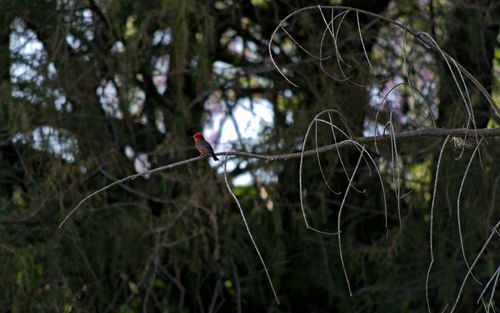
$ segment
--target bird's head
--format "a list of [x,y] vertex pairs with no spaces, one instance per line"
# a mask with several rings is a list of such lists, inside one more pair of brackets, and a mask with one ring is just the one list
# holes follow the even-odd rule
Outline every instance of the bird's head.
[[193,136],[195,142],[198,142],[201,138],[202,140],[203,136],[201,132],[196,132]]

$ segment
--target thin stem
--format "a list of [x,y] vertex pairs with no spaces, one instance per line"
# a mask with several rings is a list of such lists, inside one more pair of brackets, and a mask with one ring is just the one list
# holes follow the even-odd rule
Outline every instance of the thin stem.
[[346,281],[348,289],[350,296],[352,296],[352,291],[350,285],[348,276],[344,261],[342,252],[341,237],[341,216],[347,197],[349,191],[360,164],[363,157],[364,150],[361,150],[361,153],[359,158],[348,185],[341,204],[340,207],[337,218],[337,225],[338,241],[340,258],[343,271]]
[[232,190],[228,181],[227,176],[227,164],[228,156],[226,153],[224,161],[224,178],[226,186],[229,192],[235,201],[237,205],[239,210],[246,229],[250,239],[260,260],[263,267],[269,283],[272,290],[277,303],[279,304],[280,302],[273,284],[271,278],[264,260],[254,239],[251,232],[245,217],[244,213],[240,204],[236,196]]
[[464,287],[468,277],[471,273],[472,270],[478,261],[479,259],[486,249],[487,245],[490,243],[493,238],[493,236],[497,233],[497,229],[500,225],[500,219],[494,227],[493,227],[489,237],[488,237],[486,241],[477,255],[475,259],[467,273],[462,283],[458,293],[457,297],[453,306],[450,312],[451,313],[453,313],[457,305]]
[[431,269],[434,262],[433,243],[433,221],[434,209],[439,173],[440,164],[441,162],[444,149],[450,137],[448,134],[442,146],[440,151],[436,168],[432,200],[431,204],[430,213],[430,226],[429,230],[430,242],[430,253],[431,259],[426,276],[425,289],[426,300],[427,304],[428,312],[431,313],[429,296],[429,292],[428,288]]
[[[460,212],[460,200],[464,184],[471,165],[474,158],[476,154],[479,150],[479,148],[483,140],[484,139],[481,139],[474,150],[471,156],[469,161],[462,179],[457,197],[457,221],[459,237],[459,240],[464,261],[468,270],[470,270],[469,262],[468,261],[466,256],[465,249],[463,241],[463,236],[461,227]],[[472,274],[473,279],[479,284],[482,285],[482,283]]]

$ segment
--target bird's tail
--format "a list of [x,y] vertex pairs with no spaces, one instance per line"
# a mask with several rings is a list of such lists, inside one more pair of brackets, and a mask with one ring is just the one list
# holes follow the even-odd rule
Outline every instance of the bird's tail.
[[215,161],[219,161],[219,157],[218,159],[217,157],[214,153],[212,156]]

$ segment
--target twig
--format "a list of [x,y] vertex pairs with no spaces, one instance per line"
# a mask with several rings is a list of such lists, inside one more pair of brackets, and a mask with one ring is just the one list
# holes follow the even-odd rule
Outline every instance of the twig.
[[430,237],[429,242],[430,240],[430,253],[431,259],[426,276],[425,289],[426,300],[427,304],[428,312],[431,313],[429,297],[429,289],[428,291],[430,274],[434,261],[433,244],[433,217],[435,200],[438,181],[440,164],[441,162],[444,149],[451,135],[448,135],[445,140],[441,148],[438,159],[436,169],[434,185],[431,205],[430,210],[430,224],[429,233]]
[[467,279],[469,275],[470,275],[473,268],[476,264],[483,253],[486,249],[487,246],[490,242],[497,231],[497,229],[500,225],[500,219],[494,227],[493,227],[489,236],[479,252],[467,273],[462,283],[458,293],[457,297],[453,306],[450,312],[451,313],[453,313],[457,305],[464,287]]
[[391,110],[390,117],[390,122],[389,122],[391,130],[390,134],[392,139],[391,148],[393,168],[393,179],[395,186],[395,193],[397,200],[397,209],[398,217],[400,228],[402,228],[401,213],[401,175],[400,171],[398,154],[397,147],[397,143],[395,137],[395,130],[393,118],[393,113]]
[[357,10],[356,12],[357,26],[359,35],[363,50],[365,56],[370,68],[370,71],[373,72],[373,68],[364,43],[360,25],[359,17],[359,13]]
[[[413,36],[424,48],[439,52],[449,65],[449,60],[453,60],[454,64],[460,72],[464,74],[478,89],[486,99],[497,116],[500,117],[500,111],[492,97],[483,85],[466,69],[440,48],[431,36],[424,32],[416,32],[396,20],[369,11],[345,6],[314,5],[301,8],[294,11],[281,20],[277,27],[274,30],[268,44],[268,49],[270,60],[273,65],[280,74],[293,86],[298,87],[298,85],[292,82],[279,67],[274,59],[272,51],[272,43],[279,29],[292,17],[302,12],[319,10],[322,15],[322,9],[338,9],[346,11],[339,24],[339,29],[346,14],[352,11],[376,18],[398,27]],[[329,30],[329,25],[323,16],[326,25]],[[335,45],[336,43],[336,36],[334,36]],[[459,85],[456,86],[461,90]]]
[[[481,139],[474,150],[471,156],[465,171],[462,179],[457,197],[457,221],[459,237],[459,240],[464,261],[468,270],[470,270],[470,267],[466,256],[465,249],[463,241],[463,236],[461,227],[460,212],[460,200],[464,184],[469,170],[473,160],[476,154],[479,150],[479,148],[483,140],[484,139]],[[473,279],[479,284],[482,285],[482,283],[472,274]]]
[[135,179],[141,176],[149,175],[158,172],[173,168],[196,161],[206,158],[203,156],[199,156],[194,158],[193,158],[162,166],[140,173],[134,174],[121,179],[117,180],[112,183],[105,186],[95,191],[88,195],[79,202],[76,207],[71,210],[70,212],[59,225],[58,228],[61,228],[70,216],[85,202],[97,194],[110,188],[118,184],[122,183],[126,181]]
[[224,160],[224,178],[226,186],[229,192],[235,201],[237,205],[239,210],[246,229],[250,239],[257,253],[263,267],[269,283],[272,290],[277,303],[279,304],[280,302],[273,284],[271,278],[264,260],[253,237],[247,222],[242,208],[236,196],[232,190],[229,184],[227,177],[227,164],[228,156],[226,153]]
[[496,277],[492,287],[492,291],[491,292],[489,301],[488,306],[489,309],[491,307],[495,312],[493,305],[493,297],[495,293],[497,284],[499,279],[500,273],[500,265],[497,269]]
[[483,296],[489,287],[492,282],[494,281],[494,283],[492,289],[492,293],[494,293],[496,288],[497,281],[500,274],[500,266],[498,266],[497,269],[492,276],[483,289],[478,299],[477,303],[479,303],[483,298]]
[[[334,140],[334,144],[338,142],[336,137],[335,130],[336,129],[341,132],[342,135],[349,139],[353,137],[352,132],[348,125],[348,123],[340,112],[336,110],[326,110],[319,114],[318,113],[316,120],[327,124],[331,126],[332,136]],[[330,111],[337,114],[342,122],[345,129],[346,129],[347,133],[343,131],[333,123],[330,115]],[[341,155],[339,147],[336,148],[337,155],[342,167],[348,181],[350,180],[349,174],[343,161],[342,155]],[[325,113],[323,112],[328,112],[329,122],[319,119],[320,114]],[[358,190],[353,184],[352,189],[359,193],[363,193],[366,191]],[[362,152],[360,148],[356,146],[359,152]],[[363,155],[366,163],[368,163],[366,159]],[[370,174],[371,176],[371,170],[369,166]]]
[[[325,17],[321,9],[321,6],[317,5],[320,12],[326,27],[323,33],[320,45],[320,59],[319,59],[321,71],[334,80],[342,82],[350,79],[346,76],[342,68],[341,62],[347,65],[344,61],[338,49],[337,39],[340,27],[345,17],[349,12],[349,10],[340,13],[333,17],[333,9],[332,14],[331,21],[327,22]],[[334,77],[330,74],[324,69],[322,64],[323,58],[321,58],[325,36],[327,31],[331,34],[333,42],[337,64],[343,76],[342,80]],[[334,23],[336,19],[341,16],[342,16],[338,26],[337,31],[335,31],[334,27]],[[331,23],[331,29],[329,28]]]
[[[322,56],[324,43],[327,32],[333,33],[334,29],[334,20],[344,13],[341,13],[334,17],[332,16],[331,20],[323,32],[320,44],[319,51],[320,58],[319,59],[319,65],[322,72],[329,77],[335,81],[340,82],[346,81],[350,79],[347,77],[340,79],[335,77],[326,70],[323,65],[323,60],[326,60],[332,57],[332,55],[327,56],[323,58]],[[337,48],[335,39],[336,40],[334,35],[333,34],[334,47]],[[338,54],[336,51],[336,58],[338,61]],[[332,28],[330,31],[330,23]]]
[[362,159],[365,150],[361,150],[361,153],[348,185],[341,204],[340,207],[337,218],[337,227],[338,241],[340,258],[343,271],[346,281],[348,289],[350,296],[352,296],[352,292],[349,281],[347,272],[344,261],[342,252],[341,239],[341,216],[345,202],[346,201],[349,190],[352,185],[353,181],[358,169]]
[[[330,185],[324,173],[323,168],[320,157],[319,152],[315,155],[317,155],[317,160],[321,175],[327,187],[332,193],[336,195],[340,195],[341,193],[334,190]],[[318,141],[318,124],[316,120],[315,125],[315,148],[317,149],[319,148]],[[336,143],[335,134],[333,129],[334,142]]]
[[[304,206],[304,202],[302,176],[303,160],[303,156],[309,133],[313,125],[317,125],[317,122],[320,121],[324,122],[329,125],[333,128],[339,130],[345,137],[351,138],[351,136],[346,134],[346,133],[334,124],[327,122],[323,120],[317,120],[323,114],[332,111],[336,112],[335,110],[327,109],[317,114],[308,126],[304,138],[302,146],[300,162],[299,167],[299,191],[300,205],[306,227],[306,228],[323,235],[336,235],[339,233],[328,232],[322,231],[313,227],[309,225],[306,214]],[[343,164],[337,147],[338,155],[347,177],[349,181],[351,180]],[[318,149],[316,149],[316,155],[319,156]],[[334,134],[335,145],[337,142]]]

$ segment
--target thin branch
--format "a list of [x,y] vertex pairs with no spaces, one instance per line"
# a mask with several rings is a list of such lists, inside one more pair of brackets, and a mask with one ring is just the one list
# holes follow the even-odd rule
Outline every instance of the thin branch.
[[397,143],[395,137],[396,132],[395,130],[393,118],[393,113],[391,110],[390,117],[390,126],[391,132],[390,134],[392,139],[391,142],[391,149],[393,168],[393,179],[395,186],[395,193],[397,200],[397,209],[398,217],[400,228],[402,228],[401,213],[401,175],[397,147]]
[[477,304],[483,299],[483,296],[489,287],[492,282],[495,281],[492,289],[493,294],[496,288],[497,287],[495,287],[497,283],[498,277],[500,274],[500,266],[498,266],[497,269],[492,276],[483,289],[478,299]]
[[[334,124],[327,122],[323,120],[318,120],[319,116],[330,111],[337,112],[336,110],[327,109],[317,114],[311,122],[308,127],[305,134],[302,146],[300,162],[299,169],[299,190],[300,206],[302,211],[305,224],[307,229],[311,230],[320,234],[327,235],[336,235],[339,233],[326,232],[315,228],[309,225],[306,214],[304,206],[304,202],[302,177],[303,159],[303,155],[309,134],[310,131],[313,125],[317,126],[317,122],[320,121],[325,123],[329,125],[333,128],[341,132],[342,134],[350,139],[352,137],[346,133]],[[343,167],[346,175],[349,182],[351,179],[344,166]],[[343,165],[340,155],[340,153],[337,148],[337,152],[342,165]],[[335,133],[333,133],[335,144],[337,143]],[[316,155],[319,156],[318,149],[316,149]],[[356,146],[361,153],[359,149],[356,144]],[[360,156],[363,156],[362,152]]]
[[[326,27],[323,33],[320,45],[320,59],[319,59],[321,71],[331,78],[336,81],[340,81],[340,82],[349,80],[349,77],[346,76],[342,68],[341,62],[346,64],[343,59],[338,49],[337,39],[339,30],[342,23],[349,10],[341,12],[334,17],[332,16],[330,22],[327,22],[325,17],[322,11],[320,6],[317,6],[320,12]],[[331,34],[333,42],[337,64],[343,76],[342,80],[334,77],[326,71],[323,67],[322,61],[328,58],[321,58],[324,42],[325,37],[327,30]],[[334,27],[334,23],[336,19],[341,16],[342,16],[338,26],[337,31],[335,31]],[[331,23],[331,29],[329,28]],[[333,15],[333,9],[332,12]]]
[[[352,138],[352,132],[349,126],[347,121],[344,117],[339,111],[332,109],[327,109],[317,114],[312,122],[321,122],[326,124],[331,127],[333,141],[336,145],[338,142],[335,130],[339,131],[342,135],[349,139]],[[345,166],[339,147],[337,147],[336,150],[338,159],[340,163],[348,181],[350,180],[349,174]],[[333,123],[330,112],[334,113],[338,115],[343,125],[347,132],[344,131]],[[329,122],[321,119],[319,117],[327,112],[329,118]],[[353,188],[356,192],[363,193],[366,191],[358,190],[354,185]],[[356,146],[357,150],[361,152],[360,148]],[[307,141],[307,132],[304,140]],[[365,163],[367,161],[365,157]],[[369,167],[370,171],[371,176],[371,170]],[[319,157],[319,152],[317,154]]]
[[497,272],[495,280],[493,285],[492,288],[488,305],[488,309],[489,308],[491,307],[495,312],[494,308],[493,303],[494,305],[493,298],[493,297],[495,293],[497,284],[499,279],[500,273],[500,265],[497,269]]
[[453,313],[457,305],[464,287],[468,277],[471,273],[472,270],[478,261],[479,259],[486,249],[487,245],[490,243],[494,236],[496,232],[497,234],[497,229],[500,225],[500,219],[492,229],[490,235],[487,239],[486,241],[477,255],[475,259],[467,273],[462,283],[458,293],[457,297],[453,306],[450,312],[451,313]]
[[[403,82],[395,85],[384,95],[379,105],[375,116],[374,127],[374,134],[377,135],[378,133],[377,125],[378,123],[378,118],[384,104],[386,100],[394,90],[406,84],[407,83]],[[375,143],[375,148],[377,153],[379,153],[379,152],[376,140]],[[390,112],[390,118],[392,115],[392,109]],[[393,122],[391,121],[388,123],[390,124]]]
[[250,239],[257,253],[263,267],[269,283],[272,290],[277,303],[279,304],[280,302],[273,284],[271,278],[264,260],[253,237],[247,222],[242,208],[236,196],[232,190],[229,184],[227,177],[227,164],[228,156],[226,153],[224,161],[224,178],[226,186],[229,192],[235,201],[237,205],[239,210],[246,229]]
[[[328,32],[326,27],[323,32],[322,37],[320,43],[319,52],[320,56],[319,63],[320,68],[323,73],[335,81],[339,82],[348,81],[350,77],[345,77],[341,79],[335,77],[326,70],[323,65],[323,60],[327,60],[332,56],[330,55],[328,56],[323,58],[322,56],[324,43],[327,32]],[[331,33],[333,30],[333,23],[334,19],[338,17],[341,14],[339,14],[329,22],[328,27],[327,25],[328,29]],[[335,48],[336,48],[336,44],[335,37],[333,37],[334,43]],[[329,28],[330,23],[332,26],[332,30],[329,29]],[[336,59],[338,62],[338,55],[336,52]]]
[[360,25],[359,17],[359,13],[357,10],[356,12],[357,26],[359,35],[363,50],[365,56],[370,68],[370,71],[373,72],[373,67],[371,63],[364,43]]
[[437,186],[438,182],[439,174],[439,170],[441,162],[444,149],[450,137],[448,134],[442,146],[439,155],[436,168],[435,178],[433,192],[431,205],[430,210],[430,225],[429,232],[430,240],[429,238],[430,243],[429,248],[430,246],[430,252],[431,260],[428,269],[426,277],[425,286],[425,292],[428,312],[431,313],[429,295],[429,281],[431,269],[434,262],[433,241],[433,223],[434,207],[435,203]]
[[[351,11],[373,17],[398,27],[411,35],[424,47],[433,51],[439,52],[444,59],[449,64],[448,60],[452,60],[459,71],[462,73],[474,84],[487,100],[497,116],[500,117],[500,109],[484,86],[466,69],[440,48],[431,36],[424,32],[416,32],[396,20],[368,11],[360,9],[344,6],[313,5],[301,8],[294,11],[282,19],[271,35],[268,45],[268,50],[271,63],[282,76],[293,86],[298,87],[298,85],[294,83],[288,78],[275,61],[272,51],[272,43],[277,33],[290,18],[303,12],[319,10],[322,15],[322,9],[338,9],[346,11],[346,14]],[[343,17],[339,24],[339,29],[343,19],[345,15]],[[456,86],[461,90],[459,85]],[[328,26],[329,23],[324,23]]]
[[361,153],[355,168],[351,177],[345,193],[341,204],[339,210],[337,218],[337,227],[338,241],[340,258],[343,271],[346,281],[348,289],[350,296],[353,296],[352,291],[350,285],[348,276],[344,261],[342,252],[341,237],[341,216],[349,190],[352,185],[353,181],[358,169],[362,159],[363,159],[363,154],[365,150],[361,150]]
[[[323,153],[345,146],[356,146],[356,144],[362,144],[371,143],[377,141],[391,141],[391,135],[377,135],[379,136],[359,137],[348,139],[332,144],[323,146],[317,149],[313,149],[302,152],[283,154],[269,155],[252,153],[237,151],[218,152],[216,155],[221,155],[234,156],[246,158],[251,158],[268,161],[272,161],[285,160],[316,155],[316,153]],[[394,135],[394,139],[404,139],[430,137],[445,137],[449,136],[456,137],[465,137],[467,133],[475,133],[481,137],[500,137],[500,128],[489,128],[473,130],[461,129],[425,128],[421,129],[401,132]],[[188,159],[158,167],[141,173],[137,173],[123,178],[113,182],[93,192],[82,199],[70,212],[57,227],[61,228],[83,203],[98,194],[114,186],[130,180],[133,180],[144,175],[149,175],[199,161],[205,158],[204,156],[200,156]]]
[[71,211],[64,219],[59,225],[58,228],[61,228],[70,216],[73,215],[76,210],[85,202],[89,199],[103,191],[104,191],[118,184],[122,183],[126,181],[133,180],[139,177],[149,175],[158,172],[174,168],[183,165],[197,161],[205,158],[205,156],[199,156],[194,158],[193,158],[162,166],[140,173],[134,174],[121,179],[117,180],[112,183],[105,186],[93,192],[81,200],[76,207],[71,210]]
[[[465,171],[462,179],[457,197],[457,221],[459,237],[459,240],[464,261],[468,270],[470,270],[469,262],[468,262],[463,241],[463,235],[461,227],[460,212],[460,200],[463,189],[464,184],[471,165],[473,160],[475,156],[478,151],[483,139],[480,140],[473,152],[471,156]],[[477,278],[472,274],[473,279],[479,284],[482,285],[478,278]]]
[[[319,152],[315,155],[317,155],[317,160],[321,175],[327,187],[333,194],[340,195],[341,193],[334,190],[330,185],[323,170],[323,166],[322,165],[320,156]],[[316,151],[319,147],[318,142],[318,124],[316,120],[315,125],[315,145]],[[334,142],[336,142],[335,137],[334,138]]]

